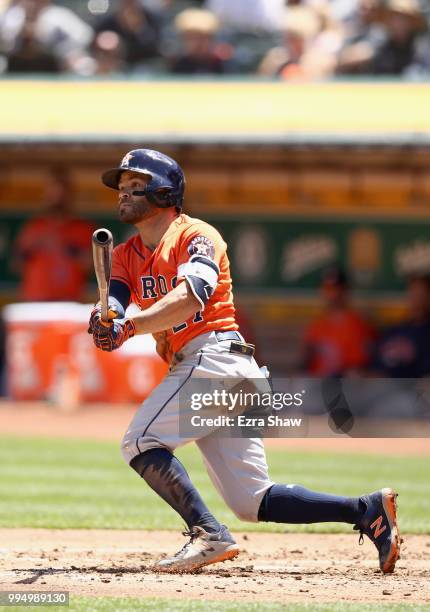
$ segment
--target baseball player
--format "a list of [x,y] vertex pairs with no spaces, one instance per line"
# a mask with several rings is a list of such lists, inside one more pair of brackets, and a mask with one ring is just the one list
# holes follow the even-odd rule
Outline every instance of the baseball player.
[[[180,395],[181,388],[194,379],[205,378],[226,380],[230,377],[261,380],[263,376],[253,357],[254,347],[245,342],[236,325],[227,247],[218,231],[205,222],[182,213],[185,179],[178,163],[163,153],[146,149],[137,149],[127,153],[119,166],[104,173],[101,178],[105,185],[118,191],[120,221],[136,226],[137,234],[114,249],[109,304],[111,321],[102,323],[98,304],[91,314],[89,330],[97,347],[107,351],[115,350],[135,334],[151,333],[156,340],[158,353],[170,364],[169,373],[144,402],[131,422],[122,442],[122,452],[125,460],[154,491],[180,515],[189,528],[184,534],[190,539],[178,553],[155,564],[155,570],[162,572],[193,572],[204,566],[237,557],[239,548],[228,528],[218,522],[191,481],[185,468],[175,456],[175,449],[190,440],[179,436],[178,419],[191,410],[188,399]],[[378,550],[380,568],[385,574],[393,571],[400,552],[400,542],[396,514],[396,493],[388,488],[360,497],[350,498],[314,492],[295,484],[276,484],[269,478],[263,442],[260,438],[233,438],[212,434],[199,437],[197,429],[195,441],[202,455],[212,482],[232,511],[242,520],[300,524],[331,521],[350,523],[360,532],[360,542],[366,533]],[[139,314],[125,318],[125,311],[131,300],[141,308]]]

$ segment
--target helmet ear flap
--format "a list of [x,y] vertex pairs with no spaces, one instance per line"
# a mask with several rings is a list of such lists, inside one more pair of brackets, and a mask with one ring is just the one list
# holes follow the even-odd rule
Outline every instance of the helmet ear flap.
[[161,208],[167,208],[176,204],[175,199],[170,188],[159,188],[146,194],[148,200],[153,204]]

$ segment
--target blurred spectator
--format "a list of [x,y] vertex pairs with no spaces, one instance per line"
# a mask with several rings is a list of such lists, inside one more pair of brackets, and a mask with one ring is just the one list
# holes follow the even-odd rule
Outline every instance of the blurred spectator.
[[374,372],[382,376],[401,378],[419,378],[430,374],[430,276],[418,276],[409,279],[407,287],[408,316],[403,322],[387,329],[376,346],[375,357],[373,368]]
[[232,50],[228,45],[217,45],[215,39],[219,24],[218,20],[211,12],[201,9],[187,9],[177,15],[175,22],[175,27],[181,38],[183,53],[171,60],[171,72],[175,74],[221,74],[227,71],[228,60]]
[[348,39],[360,38],[364,35],[367,35],[372,25],[378,22],[381,9],[381,0],[335,0],[332,4],[332,10],[334,17],[345,27],[345,37]]
[[124,49],[124,58],[127,65],[133,68],[144,62],[157,56],[159,51],[160,26],[161,28],[160,18],[157,13],[146,8],[142,0],[119,0],[117,7],[115,11],[102,18],[95,25],[96,32],[102,32],[107,31],[114,32],[120,37],[120,42]]
[[[382,21],[385,26],[387,37],[385,41],[377,50],[373,59],[371,70],[374,74],[402,75],[407,69],[412,68],[415,63],[426,63],[430,69],[430,48],[421,37],[426,28],[426,22],[417,0],[387,0],[385,7],[382,12]],[[428,55],[420,58],[420,46],[423,50],[423,42],[426,47]]]
[[240,32],[249,31],[277,31],[284,11],[285,0],[206,0],[206,8],[216,15],[223,27],[228,27],[236,30]]
[[384,4],[378,3],[374,0],[359,0],[359,6],[360,10],[355,21],[350,24],[346,41],[339,55],[338,64],[338,72],[345,74],[402,75],[430,72],[430,43],[428,35],[423,34],[427,28],[427,23],[417,0],[387,0]]
[[94,63],[91,75],[104,76],[118,74],[125,70],[126,66],[125,58],[126,54],[122,41],[116,32],[110,31],[102,31],[97,34],[92,44],[91,49],[92,56]]
[[381,44],[384,39],[384,31],[380,21],[380,2],[377,0],[357,0],[356,10],[350,12],[344,22],[345,34],[345,38],[343,46],[339,53],[337,71],[342,74],[363,74],[369,71],[371,62],[377,48]]
[[[351,20],[353,20],[356,18],[359,8],[360,0],[331,0],[331,4],[332,12],[334,19],[340,23],[347,23]],[[375,3],[377,0],[366,0],[367,2],[371,2]]]
[[61,72],[63,67],[58,58],[41,44],[36,34],[34,24],[28,23],[24,24],[19,36],[15,41],[14,49],[8,54],[7,63],[7,71],[13,73],[57,73]]
[[12,62],[12,69],[16,65],[20,71],[26,65],[32,70],[37,61],[33,61],[29,55],[33,49],[45,67],[51,71],[55,71],[58,62],[64,70],[73,69],[74,62],[81,57],[92,40],[93,34],[92,28],[68,8],[54,5],[51,0],[17,0],[0,15],[0,49],[7,57],[11,56]]
[[88,274],[91,268],[91,239],[93,228],[90,223],[72,216],[73,186],[68,175],[62,169],[54,169],[51,173],[47,186],[45,198],[46,204],[44,214],[24,224],[17,238],[14,249],[14,267],[21,275],[21,298],[26,301],[78,301],[83,299]]
[[368,366],[376,334],[372,327],[349,303],[349,290],[347,278],[342,270],[336,266],[328,269],[323,273],[321,283],[321,294],[324,304],[325,312],[308,326],[305,332],[304,341],[304,363],[306,371],[313,376],[339,376],[359,372]]
[[330,7],[325,3],[320,3],[317,8],[309,6],[292,6],[285,11],[283,20],[280,25],[282,36],[282,46],[271,48],[263,59],[258,70],[260,75],[279,76],[285,79],[308,79],[323,78],[333,73],[336,63],[337,54],[341,46],[342,39],[341,32],[331,18]]

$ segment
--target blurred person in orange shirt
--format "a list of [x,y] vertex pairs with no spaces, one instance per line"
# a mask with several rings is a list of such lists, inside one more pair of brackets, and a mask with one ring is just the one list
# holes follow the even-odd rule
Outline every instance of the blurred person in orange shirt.
[[324,1],[315,6],[299,5],[289,6],[285,11],[283,20],[280,24],[281,44],[269,50],[263,58],[258,69],[259,74],[265,76],[276,76],[284,80],[309,80],[330,77],[333,73],[336,65],[337,55],[342,43],[342,33],[339,27],[332,18],[330,5]]
[[308,326],[305,332],[304,341],[304,359],[306,372],[314,376],[337,376],[358,373],[367,367],[371,358],[373,344],[376,338],[376,333],[373,327],[349,304],[349,290],[348,281],[343,270],[337,266],[328,269],[323,273],[320,286],[322,298],[325,306],[325,312]]
[[13,267],[21,276],[20,298],[26,301],[79,301],[83,299],[87,279],[91,266],[91,238],[94,228],[90,222],[76,218],[72,215],[73,187],[68,174],[59,169],[52,169],[46,188],[44,213],[24,224],[17,237],[14,249]]

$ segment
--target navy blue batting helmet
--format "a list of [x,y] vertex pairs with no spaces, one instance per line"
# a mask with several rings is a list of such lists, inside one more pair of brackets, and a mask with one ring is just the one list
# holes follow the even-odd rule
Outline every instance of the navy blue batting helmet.
[[185,184],[184,174],[178,163],[168,156],[158,151],[147,149],[137,149],[129,152],[123,158],[119,167],[111,169],[103,173],[102,181],[106,186],[117,190],[121,174],[125,171],[131,171],[143,174],[152,178],[142,191],[135,191],[134,195],[144,195],[154,204],[159,207],[164,208],[175,206],[179,209],[182,209]]

